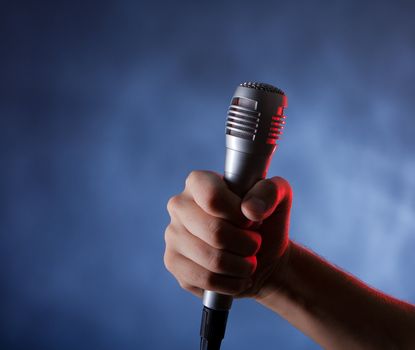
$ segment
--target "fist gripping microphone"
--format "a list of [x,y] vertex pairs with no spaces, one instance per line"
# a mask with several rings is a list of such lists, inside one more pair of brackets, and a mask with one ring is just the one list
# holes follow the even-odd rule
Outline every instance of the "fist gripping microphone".
[[[242,198],[257,181],[265,178],[273,153],[277,147],[276,142],[282,133],[285,122],[283,111],[287,104],[287,99],[283,91],[269,84],[250,82],[245,82],[238,86],[232,98],[226,123],[226,153],[224,179],[231,190]],[[201,338],[200,350],[218,350],[224,336],[228,314],[233,300],[232,296],[220,294],[212,291],[205,291],[203,297],[203,310],[200,334]]]

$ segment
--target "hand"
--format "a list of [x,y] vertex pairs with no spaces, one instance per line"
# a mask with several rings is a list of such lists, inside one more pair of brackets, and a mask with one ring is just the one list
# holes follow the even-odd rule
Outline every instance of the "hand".
[[165,231],[166,248],[164,258],[166,268],[175,276],[181,287],[200,297],[205,289],[238,297],[246,296],[255,297],[267,283],[268,277],[277,269],[283,268],[289,248],[289,220],[292,198],[292,191],[288,182],[279,177],[259,181],[242,199],[230,191],[220,175],[207,171],[194,171],[187,177],[184,191],[169,200],[167,207],[171,220]]

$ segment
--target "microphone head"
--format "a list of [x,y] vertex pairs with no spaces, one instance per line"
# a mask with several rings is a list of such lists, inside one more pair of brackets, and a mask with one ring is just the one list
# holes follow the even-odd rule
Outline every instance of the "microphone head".
[[287,98],[284,92],[280,89],[269,84],[254,82],[244,82],[238,86],[232,98],[228,113],[226,124],[226,134],[227,138],[236,138],[240,140],[227,140],[234,144],[236,142],[242,146],[241,141],[243,144],[243,148],[259,151],[276,147],[276,142],[280,137],[285,124],[285,117],[283,114],[284,109],[287,105]]

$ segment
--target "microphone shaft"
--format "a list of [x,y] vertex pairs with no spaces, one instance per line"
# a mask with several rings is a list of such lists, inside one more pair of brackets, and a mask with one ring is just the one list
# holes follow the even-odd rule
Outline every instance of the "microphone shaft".
[[[265,178],[268,165],[267,159],[269,155],[260,156],[234,150],[227,147],[225,166],[224,179],[231,191],[242,198],[257,181]],[[232,304],[233,299],[231,295],[226,295],[206,290],[203,296],[203,302],[204,306],[200,333],[201,339],[200,350],[219,350],[221,342],[225,335],[227,317]]]
[[[250,82],[245,82],[238,86],[232,98],[228,111],[225,131],[226,139],[226,153],[224,179],[230,190],[242,198],[257,181],[265,178],[273,153],[276,148],[276,142],[280,136],[286,120],[282,113],[288,102],[283,91],[269,84]],[[201,350],[219,350],[221,342],[224,337],[228,315],[233,299],[231,295],[225,295],[206,290],[203,296],[204,305],[200,332],[201,340]]]

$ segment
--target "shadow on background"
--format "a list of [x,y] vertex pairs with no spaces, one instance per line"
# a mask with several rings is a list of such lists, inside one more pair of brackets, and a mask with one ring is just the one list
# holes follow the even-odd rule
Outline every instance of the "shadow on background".
[[[287,127],[268,175],[282,175],[292,183],[295,193],[291,233],[294,238],[374,286],[398,297],[415,302],[414,258],[415,240],[415,140],[414,136],[415,30],[413,19],[415,5],[409,1],[379,1],[375,3],[357,1],[223,2],[53,1],[28,3],[5,1],[1,13],[2,60],[0,120],[1,183],[0,240],[0,348],[5,349],[197,349],[201,302],[180,289],[163,267],[164,229],[169,222],[165,207],[168,198],[182,190],[184,178],[193,168],[222,171],[224,158],[224,124],[227,107],[236,85],[245,80],[266,81],[285,90],[289,99]],[[271,312],[246,299],[234,304],[223,349],[319,349],[314,343]]]

